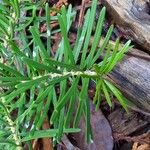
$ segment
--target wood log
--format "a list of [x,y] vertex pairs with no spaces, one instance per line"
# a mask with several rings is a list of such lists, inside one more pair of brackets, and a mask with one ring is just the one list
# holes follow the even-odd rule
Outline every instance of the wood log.
[[104,3],[108,11],[108,13],[112,18],[115,23],[119,26],[119,29],[121,29],[123,33],[127,35],[130,39],[134,40],[137,44],[142,46],[149,54],[150,52],[150,1],[148,0],[104,0]]
[[110,113],[108,117],[109,122],[112,128],[113,134],[121,134],[125,136],[129,135],[133,134],[132,135],[136,132],[137,133],[139,133],[140,129],[142,132],[143,128],[145,133],[146,132],[149,131],[150,127],[149,125],[150,121],[150,119],[148,119],[148,117],[143,115],[139,115],[138,113],[134,111],[130,111],[130,113],[126,113],[126,111],[122,108],[117,108],[117,109]]
[[149,114],[150,112],[150,56],[146,53],[143,52],[136,49],[131,49],[130,51],[124,58],[114,69],[111,73],[111,74],[108,75],[110,80],[115,83],[118,88],[123,92],[123,94],[137,106],[143,110],[148,112]]

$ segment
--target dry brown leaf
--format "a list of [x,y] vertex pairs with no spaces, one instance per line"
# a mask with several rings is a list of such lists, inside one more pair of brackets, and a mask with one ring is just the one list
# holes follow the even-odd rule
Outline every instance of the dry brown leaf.
[[132,150],[150,150],[150,145],[146,144],[139,145],[136,141],[133,145]]
[[93,134],[93,143],[89,144],[86,143],[85,134],[85,121],[82,117],[80,124],[80,126],[81,132],[79,133],[73,134],[74,139],[76,143],[77,148],[78,147],[82,150],[109,150],[113,149],[113,140],[111,128],[107,120],[101,111],[102,110],[98,110],[96,113],[95,108],[91,101],[90,105],[91,123]]
[[63,5],[67,6],[68,4],[68,0],[59,0],[52,8],[51,16],[54,16],[56,14],[59,9],[60,11],[60,9]]

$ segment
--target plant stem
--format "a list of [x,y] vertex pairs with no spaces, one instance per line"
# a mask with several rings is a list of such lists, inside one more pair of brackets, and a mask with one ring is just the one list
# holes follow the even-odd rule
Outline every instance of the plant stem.
[[9,125],[9,127],[12,133],[13,139],[14,140],[17,147],[16,146],[16,150],[23,150],[23,148],[21,146],[20,138],[17,134],[16,128],[14,127],[14,123],[11,118],[10,116],[10,112],[9,111],[5,105],[5,104],[4,100],[1,100],[2,105],[6,108],[5,109],[6,115],[5,116],[7,121]]
[[[59,77],[57,78],[62,77],[69,75],[72,76],[83,76],[94,77],[99,75],[94,71],[88,70],[84,71],[65,71],[61,74],[57,73],[52,73],[46,74],[43,76],[44,75],[31,78],[34,80],[45,76],[48,76],[53,79],[54,78]],[[21,81],[25,83],[26,82],[27,82],[27,80],[25,81]]]
[[10,129],[12,133],[13,137],[14,140],[16,145],[17,145],[16,150],[23,150],[21,146],[21,143],[17,134],[16,131],[15,127],[13,126],[14,124],[12,120],[11,120],[9,116],[6,116],[6,118],[8,122],[9,126],[10,124]]

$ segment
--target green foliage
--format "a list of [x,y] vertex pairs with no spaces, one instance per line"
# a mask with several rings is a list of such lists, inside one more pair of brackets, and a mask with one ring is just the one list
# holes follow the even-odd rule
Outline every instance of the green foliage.
[[[67,10],[63,7],[58,15],[50,18],[50,9],[48,5],[41,1],[35,4],[28,0],[19,1],[15,0],[10,1],[4,0],[0,5],[0,52],[1,56],[0,61],[0,86],[1,90],[0,101],[0,149],[22,149],[23,145],[26,144],[31,145],[31,140],[44,137],[53,137],[53,140],[59,142],[64,133],[80,132],[79,131],[78,127],[82,116],[85,117],[86,123],[86,134],[87,142],[92,141],[92,132],[90,122],[90,107],[88,94],[89,82],[94,80],[96,87],[94,101],[97,110],[99,107],[103,96],[105,96],[107,103],[112,108],[111,95],[114,95],[119,101],[122,106],[127,110],[126,103],[124,98],[119,90],[106,78],[107,74],[111,72],[114,67],[123,57],[130,47],[130,40],[123,46],[125,47],[120,48],[118,39],[115,41],[115,46],[108,44],[113,30],[113,25],[111,25],[101,46],[98,47],[101,38],[106,10],[104,6],[99,15],[100,16],[97,23],[93,43],[89,49],[92,33],[97,4],[97,0],[93,0],[91,8],[86,11],[83,27],[78,28],[77,37],[73,47],[70,43],[68,35],[69,35],[69,30],[75,17],[75,13],[70,4]],[[56,53],[52,52],[52,44],[51,37],[55,32],[60,32],[62,36],[62,39],[59,44]],[[45,119],[49,119],[51,125],[51,129],[45,130],[41,130],[41,127]],[[59,24],[60,29],[55,30],[51,30],[50,24],[52,20],[57,20]],[[40,33],[39,30],[41,22],[47,24],[47,33]],[[45,10],[45,17],[38,16],[36,13],[42,6]],[[103,56],[103,61],[98,61],[101,55]],[[28,12],[32,13],[29,16],[24,15]],[[58,94],[58,88],[60,92]]]

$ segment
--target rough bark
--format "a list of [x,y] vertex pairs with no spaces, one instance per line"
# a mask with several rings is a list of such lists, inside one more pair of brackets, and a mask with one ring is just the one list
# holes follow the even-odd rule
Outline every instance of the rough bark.
[[109,14],[110,14],[114,21],[119,27],[128,37],[136,42],[144,48],[149,54],[150,52],[150,1],[148,0],[104,0],[104,2],[107,8]]
[[109,79],[114,82],[119,89],[123,92],[125,96],[140,108],[143,110],[148,112],[149,114],[150,112],[150,56],[147,54],[136,49],[131,49],[130,51],[118,65],[117,65],[109,76]]
[[140,134],[139,133],[139,131],[144,129],[145,133],[146,132],[150,130],[150,125],[149,127],[150,120],[148,115],[148,117],[143,115],[141,115],[138,113],[134,111],[131,111],[130,109],[130,113],[126,113],[126,112],[123,108],[119,108],[115,110],[108,116],[108,118],[109,122],[112,128],[113,134],[122,134],[122,136],[125,136],[130,135],[136,133]]

